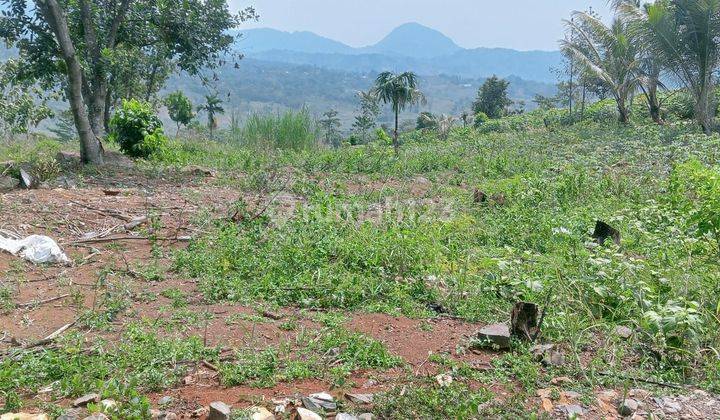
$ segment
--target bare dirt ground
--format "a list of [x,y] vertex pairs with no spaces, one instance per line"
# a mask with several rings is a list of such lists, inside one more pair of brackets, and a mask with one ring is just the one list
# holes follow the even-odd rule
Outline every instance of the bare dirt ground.
[[[208,345],[226,348],[261,348],[293,341],[298,332],[279,328],[283,320],[293,316],[306,329],[319,328],[307,312],[289,307],[277,311],[278,319],[267,318],[261,323],[241,316],[256,314],[257,308],[228,304],[205,304],[194,280],[183,277],[170,270],[170,259],[161,260],[164,281],[154,281],[141,272],[152,258],[153,247],[148,237],[152,236],[164,250],[185,247],[189,237],[201,234],[209,219],[226,216],[229,208],[242,194],[233,187],[226,187],[198,171],[180,172],[164,177],[150,177],[128,168],[122,169],[122,176],[106,173],[59,181],[44,188],[33,190],[17,190],[0,196],[0,227],[21,235],[42,234],[55,238],[74,263],[70,266],[36,266],[4,253],[0,253],[0,282],[13,289],[14,309],[0,315],[0,350],[32,343],[75,321],[81,311],[97,305],[100,279],[109,267],[135,280],[128,284],[135,296],[160,292],[171,287],[180,289],[189,297],[187,310],[214,314],[206,328],[188,325],[182,334],[203,336]],[[492,370],[492,360],[501,356],[494,352],[459,352],[455,351],[483,325],[450,318],[419,320],[381,314],[350,314],[346,327],[379,340],[395,355],[402,357],[416,377],[433,377],[443,370],[429,359],[430,354],[443,354],[481,370]],[[220,400],[239,408],[262,404],[272,409],[274,399],[307,395],[314,392],[329,391],[340,399],[345,392],[378,393],[409,381],[407,369],[354,372],[346,388],[331,390],[330,384],[317,380],[302,380],[265,389],[222,386],[212,366],[197,364],[176,388],[150,396],[155,405],[163,396],[172,396],[172,403],[163,409],[173,411],[181,417],[206,416],[203,408],[213,401]],[[554,378],[551,387],[538,391],[536,398],[526,401],[527,407],[544,416],[562,419],[577,413],[587,418],[619,418],[617,406],[625,390],[597,389],[593,399],[567,390],[574,378]],[[720,418],[720,401],[702,391],[655,388],[649,391],[633,388],[627,394],[639,403],[634,418]],[[156,300],[135,299],[131,308],[114,321],[112,331],[86,331],[88,342],[95,336],[109,338],[121,334],[126,323],[141,319],[160,319],[172,315],[162,309],[172,302],[160,295]],[[514,393],[513,384],[481,384],[494,392],[500,403]],[[291,211],[298,199],[284,194],[273,205]],[[45,396],[28,396],[30,406],[38,406]]]

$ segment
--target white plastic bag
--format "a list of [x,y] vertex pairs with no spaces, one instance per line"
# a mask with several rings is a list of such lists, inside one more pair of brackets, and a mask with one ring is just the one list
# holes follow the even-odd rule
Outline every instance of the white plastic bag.
[[0,249],[21,257],[36,264],[49,263],[56,263],[69,264],[70,260],[62,251],[56,242],[49,237],[40,235],[32,235],[25,238],[17,240],[0,236]]

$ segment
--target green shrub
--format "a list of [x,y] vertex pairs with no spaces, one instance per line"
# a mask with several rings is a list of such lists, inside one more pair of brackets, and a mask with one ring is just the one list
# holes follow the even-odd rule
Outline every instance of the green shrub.
[[133,99],[123,101],[122,105],[112,118],[110,122],[110,138],[117,142],[122,152],[130,156],[146,158],[166,148],[168,144],[167,139],[163,132],[162,123],[148,103]]
[[479,127],[489,121],[489,117],[483,112],[479,112],[475,115],[474,119],[474,123],[475,127]]
[[382,145],[392,145],[392,139],[383,128],[377,128],[375,132],[377,142]]

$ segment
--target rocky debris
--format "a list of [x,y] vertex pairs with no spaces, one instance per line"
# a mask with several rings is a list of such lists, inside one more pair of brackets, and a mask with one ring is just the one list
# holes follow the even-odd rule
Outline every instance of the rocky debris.
[[570,404],[568,405],[564,405],[558,406],[566,415],[570,419],[584,416],[584,410],[581,406],[574,404]]
[[29,169],[25,167],[21,166],[19,170],[20,176],[20,184],[22,188],[28,189],[37,188],[37,183],[33,176],[30,173]]
[[680,412],[683,408],[681,404],[671,397],[666,396],[661,398],[656,398],[654,399],[657,405],[666,413],[671,414],[675,414]]
[[373,420],[375,416],[371,413],[363,413],[358,416],[358,420]]
[[625,339],[629,339],[633,334],[633,330],[631,328],[624,326],[620,326],[620,325],[615,327],[614,332],[618,337]]
[[72,404],[75,407],[83,407],[90,403],[96,403],[100,401],[100,396],[96,393],[91,393],[82,396],[74,400]]
[[163,406],[171,404],[173,402],[173,398],[170,396],[162,396],[158,401],[158,405]]
[[591,237],[596,240],[599,245],[604,245],[607,239],[611,239],[618,247],[621,243],[621,234],[619,231],[603,221],[597,220],[594,232]]
[[251,415],[251,420],[274,420],[275,416],[268,410],[263,407],[257,406],[250,409]]
[[68,152],[61,151],[56,154],[55,158],[58,163],[63,166],[80,166],[81,162],[79,154],[75,154]]
[[310,410],[302,407],[299,407],[295,410],[297,410],[297,416],[299,420],[322,420],[322,417],[313,411]]
[[372,403],[374,398],[374,394],[367,394],[351,393],[347,393],[345,394],[348,399],[354,403],[359,404],[370,404]]
[[335,420],[357,420],[359,419],[355,416],[347,413],[339,413],[335,416]]
[[510,330],[507,324],[501,323],[497,324],[492,324],[482,328],[477,332],[476,337],[482,345],[484,345],[499,349],[510,349]]
[[417,198],[425,196],[432,186],[432,182],[426,178],[422,177],[417,177],[413,182],[410,187],[410,191],[411,195]]
[[448,374],[438,374],[438,375],[434,377],[439,386],[444,387],[450,386],[452,384],[453,380],[452,376]]
[[630,398],[626,398],[619,404],[617,410],[619,414],[626,417],[631,416],[637,411],[639,407],[639,403],[635,400]]
[[97,413],[93,414],[84,418],[83,420],[109,420],[109,419],[105,414],[101,413]]
[[214,402],[210,403],[209,408],[208,420],[229,420],[231,415],[231,407],[223,402],[219,401]]
[[[538,344],[530,348],[530,351],[533,356],[534,360],[541,362],[546,366],[553,366],[558,367],[565,364],[565,358],[564,353],[553,344]],[[568,381],[572,381],[568,378],[563,378]],[[555,378],[559,380],[561,378]]]
[[334,399],[331,395],[325,392],[312,394],[307,397],[302,398],[302,402],[304,407],[315,412],[321,412],[322,409],[327,410],[337,410],[337,404]]
[[190,415],[192,418],[196,418],[201,417],[207,414],[209,410],[207,407],[201,407],[191,412]]
[[0,420],[49,420],[49,418],[45,413],[35,414],[25,413],[19,412],[21,413],[8,413],[0,415]]
[[511,313],[511,331],[512,335],[524,340],[533,341],[539,333],[540,324],[539,323],[540,318],[538,305],[527,302],[516,302]]
[[175,413],[170,411],[164,411],[153,409],[151,410],[150,411],[151,419],[154,420],[177,420],[179,416]]
[[0,178],[0,193],[6,193],[18,188],[20,185],[20,181],[17,179],[3,174]]
[[80,410],[78,409],[67,409],[63,414],[59,416],[56,420],[79,420],[80,418]]

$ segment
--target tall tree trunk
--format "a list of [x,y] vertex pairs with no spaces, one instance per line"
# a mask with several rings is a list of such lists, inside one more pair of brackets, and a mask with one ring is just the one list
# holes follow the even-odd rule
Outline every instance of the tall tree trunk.
[[583,82],[582,91],[581,108],[580,115],[580,119],[583,120],[584,119],[584,115],[586,102],[586,90],[587,92],[586,86],[588,86],[584,83]]
[[394,150],[396,155],[399,155],[399,132],[398,134],[399,126],[399,110],[395,110],[395,123],[393,140],[393,144]]
[[104,129],[107,134],[110,130],[109,126],[110,120],[110,116],[112,101],[112,92],[110,88],[109,88],[105,98],[103,121]]
[[714,129],[714,101],[712,96],[713,92],[712,85],[708,77],[705,82],[700,88],[700,90],[697,95],[695,107],[695,118],[702,128],[705,134],[710,135]]
[[623,96],[617,96],[616,98],[619,115],[619,122],[626,125],[629,121],[629,111],[627,105],[627,99]]
[[83,73],[72,41],[64,12],[56,0],[39,0],[37,5],[51,29],[59,45],[62,57],[66,64],[68,73],[68,95],[74,120],[80,138],[81,162],[99,165],[104,163],[102,146],[92,130],[83,93]]
[[658,124],[662,125],[664,122],[661,115],[661,110],[657,93],[657,83],[651,83],[648,87],[646,95],[648,103],[649,109],[650,114],[653,121]]

